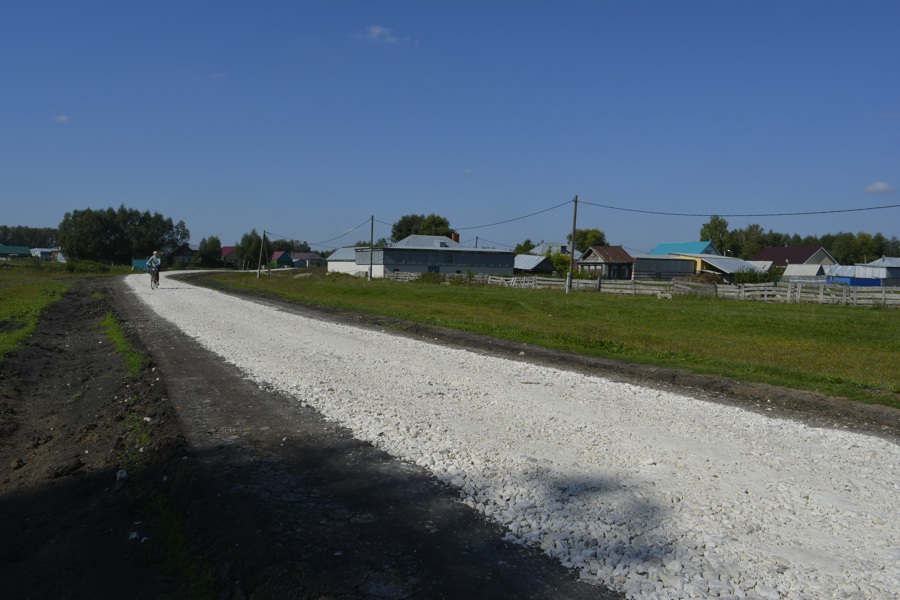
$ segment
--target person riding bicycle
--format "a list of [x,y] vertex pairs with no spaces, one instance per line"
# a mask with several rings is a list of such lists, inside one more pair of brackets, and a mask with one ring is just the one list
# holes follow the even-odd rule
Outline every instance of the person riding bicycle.
[[147,261],[147,269],[151,276],[152,281],[155,281],[158,286],[159,276],[159,272],[161,264],[161,260],[159,256],[157,251],[154,251],[151,257]]

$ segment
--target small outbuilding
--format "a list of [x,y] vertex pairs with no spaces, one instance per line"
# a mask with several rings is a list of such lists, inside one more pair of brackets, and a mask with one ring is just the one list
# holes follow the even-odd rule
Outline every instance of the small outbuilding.
[[548,257],[544,256],[528,254],[520,254],[515,256],[514,269],[515,274],[529,275],[542,274],[552,274],[554,271],[554,267],[551,261]]
[[274,265],[275,267],[280,268],[293,267],[293,260],[289,252],[279,250],[274,252],[273,253],[270,260]]
[[300,253],[293,253],[291,256],[294,268],[318,268],[326,266],[326,259],[317,253],[311,252],[304,252]]

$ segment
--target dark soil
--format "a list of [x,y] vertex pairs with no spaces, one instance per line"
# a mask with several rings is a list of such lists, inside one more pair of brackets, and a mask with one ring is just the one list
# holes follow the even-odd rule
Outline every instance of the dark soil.
[[[585,583],[537,550],[501,542],[504,531],[457,502],[456,492],[435,482],[422,469],[393,459],[291,399],[253,384],[168,324],[151,318],[119,280],[84,280],[47,310],[37,331],[23,347],[0,362],[0,597],[18,598],[617,598],[617,594]],[[900,439],[899,411],[762,386],[749,386],[671,371],[577,357],[471,335],[353,313],[334,313],[279,305],[287,309],[368,327],[390,328],[403,335],[669,388],[685,388],[711,399],[824,426],[836,426]],[[135,346],[150,358],[139,376],[131,379],[99,324],[108,310],[117,314]],[[159,293],[172,293],[164,276]]]

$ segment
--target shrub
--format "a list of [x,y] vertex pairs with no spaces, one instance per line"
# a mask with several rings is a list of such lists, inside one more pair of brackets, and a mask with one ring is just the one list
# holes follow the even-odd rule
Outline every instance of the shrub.
[[87,273],[107,273],[111,270],[110,266],[93,261],[87,260],[80,260],[78,261],[70,261],[66,263],[66,269],[68,272]]
[[439,273],[431,272],[425,272],[420,274],[416,281],[419,283],[436,285],[434,284],[442,284],[445,282],[445,278],[443,274]]

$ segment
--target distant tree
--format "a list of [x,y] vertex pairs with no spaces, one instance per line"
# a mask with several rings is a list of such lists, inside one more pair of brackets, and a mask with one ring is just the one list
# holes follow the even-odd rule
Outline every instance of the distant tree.
[[841,232],[831,237],[829,253],[837,260],[839,264],[843,264],[847,265],[856,263],[856,258],[855,237],[853,233],[845,232]]
[[[254,227],[250,232],[244,234],[235,248],[239,263],[239,268],[256,268],[259,262],[260,254],[260,250],[262,246],[262,239]],[[271,252],[271,247],[267,239],[267,252]],[[263,256],[263,262],[268,261],[269,256]]]
[[890,239],[886,241],[885,248],[883,252],[883,256],[894,257],[900,257],[900,239],[894,234]]
[[200,242],[198,251],[199,261],[200,265],[206,267],[220,266],[221,261],[222,246],[220,240],[217,236],[211,236],[208,238],[203,238]]
[[83,259],[122,264],[127,263],[134,257],[145,257],[157,250],[169,257],[190,239],[190,233],[183,221],[176,223],[159,213],[141,212],[121,205],[117,211],[111,208],[103,210],[84,209],[66,213],[58,228],[60,248],[68,257],[78,260]]
[[[386,247],[390,245],[390,240],[382,237],[374,241],[374,247],[379,248]],[[352,247],[369,247],[370,243],[370,240],[359,240],[354,243]]]
[[392,227],[391,241],[395,243],[411,235],[426,235],[445,236],[450,237],[455,231],[450,226],[449,220],[434,213],[427,216],[412,214],[406,215],[397,220]]
[[724,254],[726,249],[727,239],[729,232],[728,225],[728,221],[718,215],[713,215],[708,222],[701,227],[700,232],[700,241],[708,241],[720,252]]
[[514,250],[515,254],[527,254],[531,252],[536,246],[530,239],[527,239],[522,242],[516,246]]
[[593,246],[603,246],[607,245],[605,233],[598,229],[593,228],[591,229],[576,229],[574,243],[572,239],[572,234],[568,234],[566,238],[573,246],[578,251],[583,252]]
[[51,248],[56,247],[57,243],[58,233],[56,228],[36,228],[24,226],[0,226],[0,244],[11,246],[26,246],[30,248]]
[[311,250],[309,244],[304,241],[281,239],[279,240],[271,241],[271,246],[273,251],[281,250],[292,254],[295,253],[310,252]]
[[876,237],[864,232],[859,232],[855,237],[853,246],[854,248],[854,262],[861,263],[866,263],[881,257],[884,246],[884,241],[883,236],[879,233]]

